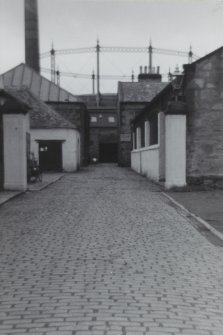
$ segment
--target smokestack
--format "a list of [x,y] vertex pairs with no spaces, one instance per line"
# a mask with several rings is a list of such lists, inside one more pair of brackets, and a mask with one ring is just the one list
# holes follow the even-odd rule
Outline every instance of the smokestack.
[[37,1],[39,0],[25,0],[25,60],[26,64],[39,73],[40,71],[39,50],[39,40],[38,19],[38,8]]

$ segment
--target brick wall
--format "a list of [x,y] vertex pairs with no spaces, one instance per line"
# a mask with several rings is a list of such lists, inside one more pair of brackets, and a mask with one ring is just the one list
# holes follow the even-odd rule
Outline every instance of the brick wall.
[[191,65],[186,66],[186,77],[185,94],[188,111],[187,122],[187,174],[189,182],[201,182],[205,179],[212,179],[218,177],[223,177],[223,47],[217,51],[205,57],[198,62]]
[[119,106],[119,118],[120,122],[119,137],[119,145],[118,160],[118,164],[121,166],[130,166],[131,164],[131,151],[132,147],[131,140],[131,131],[130,124],[131,122],[142,110],[145,107],[146,103],[120,103]]
[[61,116],[68,120],[72,123],[77,126],[80,132],[81,142],[81,165],[87,165],[89,162],[89,119],[88,112],[84,104],[80,103],[71,102],[67,103],[54,102],[50,102],[49,105],[53,108],[60,113]]

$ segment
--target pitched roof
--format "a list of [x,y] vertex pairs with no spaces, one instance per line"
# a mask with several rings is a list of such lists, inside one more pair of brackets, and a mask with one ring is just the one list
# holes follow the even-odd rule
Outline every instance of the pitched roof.
[[139,82],[119,82],[119,98],[120,102],[148,102],[152,100],[163,88],[167,86],[168,83],[151,81],[143,81]]
[[21,64],[6,72],[2,74],[4,86],[7,87],[15,87],[19,88],[26,87],[34,94],[43,101],[47,102],[51,101],[52,102],[75,102],[79,101],[78,97],[77,97],[53,83],[25,64],[21,63]]
[[43,102],[31,92],[26,88],[17,88],[9,87],[4,89],[10,96],[14,98],[19,102],[26,105],[29,109],[30,119],[30,127],[33,129],[41,128],[42,129],[65,128],[69,129],[71,128],[75,129],[77,127],[67,120],[60,116],[60,114],[53,110],[53,109]]
[[145,114],[149,112],[151,107],[158,101],[161,101],[162,97],[164,97],[166,93],[167,95],[171,94],[173,87],[171,82],[167,83],[166,84],[166,85],[159,93],[155,95],[151,101],[147,103],[145,107],[142,110],[131,122],[133,124],[134,124],[140,120]]

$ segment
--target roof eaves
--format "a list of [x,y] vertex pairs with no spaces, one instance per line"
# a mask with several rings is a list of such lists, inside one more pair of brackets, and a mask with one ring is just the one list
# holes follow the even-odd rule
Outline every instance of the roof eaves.
[[136,122],[143,116],[144,116],[145,113],[146,115],[147,110],[152,107],[153,104],[167,92],[172,88],[172,84],[170,83],[169,83],[148,103],[147,104],[143,109],[140,114],[135,117],[131,122],[131,124],[135,123]]

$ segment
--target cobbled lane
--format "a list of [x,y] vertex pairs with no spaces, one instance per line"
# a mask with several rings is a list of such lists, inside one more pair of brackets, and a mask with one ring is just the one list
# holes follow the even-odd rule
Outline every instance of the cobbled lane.
[[95,165],[75,174],[68,174],[58,182],[39,192],[27,193],[16,198],[0,207],[0,335],[18,334],[45,335],[165,335],[169,334],[200,335],[223,335],[223,248],[213,245],[192,226],[189,221],[172,207],[156,186],[128,169],[120,168],[113,165]]

